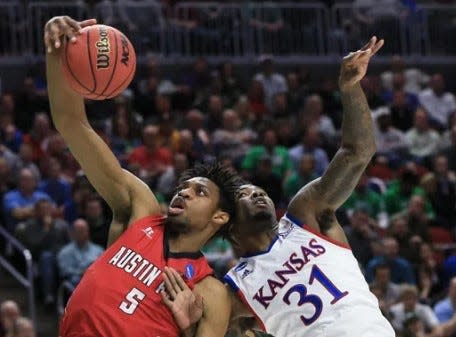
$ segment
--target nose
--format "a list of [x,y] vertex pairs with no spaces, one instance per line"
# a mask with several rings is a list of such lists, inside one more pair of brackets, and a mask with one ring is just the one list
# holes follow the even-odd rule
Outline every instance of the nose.
[[262,192],[258,191],[254,191],[252,194],[252,197],[255,198],[260,197],[266,195]]
[[179,196],[185,199],[189,199],[191,197],[191,193],[190,188],[187,188],[183,189],[178,192],[178,196]]

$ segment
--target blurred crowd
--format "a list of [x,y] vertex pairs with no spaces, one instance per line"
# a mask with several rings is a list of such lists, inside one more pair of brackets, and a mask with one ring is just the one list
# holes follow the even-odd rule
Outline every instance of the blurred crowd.
[[[201,57],[189,69],[176,73],[165,73],[155,58],[150,57],[130,87],[119,96],[109,101],[86,101],[86,107],[90,122],[116,155],[123,167],[134,173],[150,186],[165,209],[180,173],[196,163],[217,159],[267,191],[277,206],[277,216],[281,216],[291,197],[304,185],[322,174],[339,146],[343,110],[337,85],[337,74],[313,81],[308,68],[302,65],[285,73],[277,72],[272,56],[263,56],[246,84],[230,61],[212,67]],[[350,198],[337,214],[356,257],[384,313],[402,337],[434,336],[440,325],[452,317],[456,303],[456,115],[456,101],[442,74],[428,74],[417,68],[407,66],[402,58],[395,56],[387,69],[380,73],[370,71],[362,82],[376,125],[377,152]],[[63,287],[71,293],[86,269],[105,250],[111,215],[103,200],[96,193],[50,121],[45,77],[38,71],[27,75],[18,91],[1,93],[0,105],[0,223],[32,252],[40,301],[51,308],[55,307],[59,288]],[[32,336],[30,321],[21,317],[19,308],[10,300],[1,303],[1,323],[5,336]],[[219,276],[235,263],[236,257],[228,242],[218,238],[208,244],[203,251]],[[2,252],[14,260],[14,254],[7,242],[2,244]],[[19,334],[24,328],[31,334]]]

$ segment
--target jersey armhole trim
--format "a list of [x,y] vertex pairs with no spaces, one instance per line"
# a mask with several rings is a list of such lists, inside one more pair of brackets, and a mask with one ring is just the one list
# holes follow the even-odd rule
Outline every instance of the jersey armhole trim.
[[259,317],[250,305],[246,299],[243,292],[239,289],[238,290],[236,293],[237,295],[244,304],[252,314],[255,318],[259,326],[263,332],[267,332],[264,324],[260,317]]
[[[146,216],[139,219],[132,223],[129,227],[130,228],[136,227],[141,225],[147,223],[147,221],[156,220],[164,220],[166,217],[161,214],[153,214]],[[161,222],[153,222],[155,223],[151,224],[151,227],[155,227],[160,225],[163,223]]]
[[239,288],[231,277],[227,274],[223,277],[223,279],[230,287],[234,292],[236,292],[240,289]]
[[338,241],[327,236],[322,233],[315,230],[309,226],[306,225],[301,223],[298,219],[287,212],[284,216],[294,224],[299,227],[321,238],[322,239],[342,248],[347,249],[351,251],[351,247],[348,244]]

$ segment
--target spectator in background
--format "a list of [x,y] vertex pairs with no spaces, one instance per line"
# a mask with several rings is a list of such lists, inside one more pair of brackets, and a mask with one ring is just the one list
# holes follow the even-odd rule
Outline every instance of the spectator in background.
[[57,259],[59,271],[61,278],[71,283],[75,287],[76,287],[87,268],[103,253],[103,248],[100,246],[90,241],[90,233],[88,223],[83,219],[76,219],[73,224],[71,235],[73,240],[58,251]]
[[252,184],[262,187],[267,193],[277,207],[281,207],[283,204],[283,196],[282,183],[281,176],[277,174],[274,170],[273,157],[267,153],[263,153],[257,160],[255,167],[255,170],[250,179]]
[[390,220],[390,224],[388,229],[388,233],[391,237],[395,238],[398,243],[399,251],[398,255],[405,259],[414,267],[419,261],[419,246],[423,240],[420,236],[413,234],[412,229],[416,229],[408,225],[406,217],[400,214],[394,216]]
[[392,94],[392,99],[390,105],[391,116],[392,126],[401,131],[404,132],[408,131],[413,125],[414,117],[415,113],[415,109],[410,106],[407,101],[407,94],[403,91],[397,91]]
[[423,195],[413,195],[410,199],[406,208],[398,215],[402,216],[407,223],[411,235],[417,235],[423,240],[428,242],[430,238],[429,234],[429,230],[431,219],[426,213],[426,201]]
[[236,73],[233,65],[229,60],[220,65],[220,73],[222,84],[222,90],[228,98],[231,105],[234,105],[238,98],[242,94],[240,80]]
[[366,172],[364,172],[359,181],[355,189],[346,202],[343,206],[343,208],[350,213],[359,206],[362,206],[368,210],[369,217],[378,220],[384,214],[385,210],[384,202],[382,196],[368,186],[369,178]]
[[374,279],[370,286],[378,288],[381,292],[381,296],[384,302],[385,309],[389,311],[390,307],[395,304],[396,304],[399,299],[401,290],[399,285],[391,282],[391,272],[389,266],[386,264],[378,264],[375,269],[374,274]]
[[279,73],[275,72],[274,67],[274,62],[272,56],[268,55],[265,55],[260,58],[260,63],[261,71],[254,76],[254,81],[259,81],[262,85],[264,89],[265,104],[268,111],[271,111],[273,106],[273,98],[276,94],[281,93],[286,93],[288,90],[287,83],[285,77]]
[[324,138],[325,144],[331,144],[334,140],[336,133],[332,120],[324,113],[324,109],[323,102],[320,96],[316,94],[314,94],[307,97],[304,107],[300,114],[299,126],[303,129],[309,125],[313,124],[317,125],[320,135]]
[[32,147],[33,155],[32,159],[36,162],[43,157],[48,144],[49,138],[54,132],[51,128],[51,125],[48,114],[43,112],[39,112],[41,113],[37,113],[34,119],[32,128],[28,134],[24,135],[23,142],[28,144]]
[[440,137],[438,133],[430,127],[427,114],[425,110],[419,107],[415,112],[414,127],[405,134],[405,141],[407,145],[409,153],[415,162],[423,164],[433,155],[437,152],[440,141]]
[[71,185],[67,180],[62,177],[61,165],[57,158],[51,157],[49,160],[49,164],[47,174],[47,178],[41,181],[38,186],[39,190],[49,195],[56,205],[63,210],[63,206],[67,203],[69,203],[71,198]]
[[436,253],[430,244],[423,242],[419,248],[420,259],[417,265],[417,279],[420,292],[420,301],[423,303],[434,303],[436,298],[441,296],[443,284],[441,274],[441,267],[436,257]]
[[445,81],[442,74],[434,74],[431,78],[428,88],[423,90],[419,93],[419,102],[428,113],[431,120],[431,124],[441,129],[448,128],[449,117],[456,111],[456,101],[453,94],[445,91]]
[[407,314],[412,313],[414,314],[423,322],[426,329],[431,330],[435,328],[440,324],[432,309],[430,306],[418,303],[418,289],[414,286],[406,285],[401,286],[400,302],[392,306],[390,310],[392,314],[392,324],[395,329],[400,332],[404,329],[404,322],[407,317]]
[[286,179],[291,172],[292,164],[287,149],[281,146],[277,145],[277,136],[273,127],[266,127],[260,134],[261,145],[254,146],[249,149],[241,165],[242,169],[246,175],[250,176],[254,175],[260,159],[266,155],[270,156],[272,161],[272,171],[279,177]]
[[163,174],[159,177],[157,185],[156,192],[161,193],[165,200],[170,201],[177,185],[177,182],[182,172],[189,168],[188,158],[183,154],[179,153],[175,153],[173,157],[173,165],[169,166]]
[[207,111],[206,122],[205,129],[211,133],[222,126],[224,106],[221,96],[217,95],[211,95],[209,97]]
[[434,312],[440,323],[443,323],[448,321],[455,315],[456,311],[456,278],[454,277],[450,280],[447,295],[445,298],[436,303],[434,307]]
[[265,117],[267,109],[265,102],[265,92],[263,84],[260,80],[252,80],[249,87],[248,94],[248,99],[250,107],[254,114],[257,121],[261,120]]
[[36,180],[31,170],[24,168],[19,173],[18,184],[18,188],[10,191],[5,194],[3,200],[3,208],[5,213],[7,228],[12,232],[14,232],[16,226],[19,221],[25,221],[34,217],[34,207],[36,202],[42,199],[51,200],[48,195],[36,189]]
[[290,158],[296,168],[297,168],[301,157],[305,154],[310,154],[314,156],[315,162],[315,168],[317,175],[321,175],[325,171],[327,167],[329,162],[328,157],[324,149],[320,148],[320,133],[316,124],[312,124],[305,127],[302,132],[302,138],[301,143],[289,149]]
[[35,329],[31,320],[25,317],[19,317],[14,323],[12,331],[11,337],[36,337],[36,333]]
[[421,184],[427,195],[436,214],[436,220],[438,224],[449,229],[453,228],[453,227],[456,222],[456,177],[454,172],[449,171],[447,158],[443,155],[437,155],[433,161],[433,171],[422,177]]
[[26,168],[30,170],[34,175],[37,182],[41,180],[41,173],[38,167],[33,160],[33,149],[31,145],[27,143],[24,143],[20,145],[18,160],[15,167],[13,167],[13,172],[17,174],[23,169]]
[[56,255],[60,248],[68,242],[68,225],[65,221],[53,218],[53,205],[47,200],[40,200],[35,204],[34,211],[34,217],[26,221],[19,224],[16,229],[16,237],[31,251],[34,261],[38,263],[39,274],[39,278],[41,282],[41,290],[45,305],[53,304],[55,299],[54,294],[56,287]]
[[216,129],[212,135],[212,142],[214,149],[215,156],[227,157],[231,158],[235,163],[241,161],[247,153],[251,143],[256,139],[256,134],[251,128],[241,128],[239,116],[236,111],[228,109],[223,112],[223,128],[219,129]]
[[284,180],[284,191],[285,197],[289,202],[293,196],[305,185],[318,177],[315,168],[315,161],[314,157],[310,154],[306,154],[301,157],[299,163],[298,168],[293,170],[293,172],[288,178]]
[[83,216],[85,212],[84,208],[86,199],[94,192],[93,187],[85,176],[81,175],[82,176],[77,176],[72,186],[71,199],[64,204],[64,217],[67,222],[71,223],[78,218]]
[[425,200],[425,210],[429,217],[434,218],[434,213],[431,205],[427,199],[426,200],[425,192],[419,185],[419,177],[417,171],[416,165],[406,164],[401,170],[398,179],[392,181],[389,185],[385,194],[385,203],[386,209],[389,215],[392,215],[406,209],[410,199],[412,196],[417,195],[422,196]]
[[8,164],[8,165],[11,169],[18,166],[18,162],[19,160],[18,156],[7,147],[0,141],[0,158],[3,158]]
[[405,90],[405,77],[403,73],[400,72],[393,75],[392,84],[392,90],[386,89],[383,93],[383,100],[389,105],[391,105],[393,100],[394,96],[398,94],[403,94],[405,98],[405,103],[407,107],[413,111],[418,107],[419,101],[417,95],[409,92]]
[[360,265],[364,269],[373,256],[372,243],[373,241],[377,240],[377,235],[373,229],[372,230],[371,222],[367,208],[359,205],[353,209],[353,212],[350,217],[350,226],[345,226],[344,230],[353,253]]
[[403,133],[399,130],[392,126],[390,109],[387,107],[381,107],[373,112],[376,122],[376,140],[377,154],[379,154],[387,157],[390,163],[397,166],[401,159],[401,155],[406,148],[405,138]]
[[395,55],[391,57],[390,64],[390,69],[382,73],[381,76],[382,85],[385,90],[393,90],[393,78],[395,74],[402,73],[405,78],[405,83],[404,90],[412,94],[418,95],[424,85],[428,83],[430,76],[425,73],[421,70],[416,68],[407,67],[405,62],[403,58],[399,55]]
[[107,243],[108,236],[109,230],[109,218],[105,216],[102,201],[97,195],[93,195],[88,197],[85,201],[84,213],[84,217],[88,224],[90,231],[90,237],[93,242],[98,245],[102,247],[106,247]]
[[40,164],[40,167],[45,171],[47,170],[46,166],[48,165],[50,157],[54,157],[58,159],[62,166],[62,173],[64,177],[71,181],[75,178],[77,173],[80,169],[79,165],[69,150],[63,138],[60,134],[56,133],[49,138],[47,150],[45,155]]
[[10,336],[14,323],[21,315],[21,311],[18,304],[11,300],[6,300],[0,303],[0,336],[5,337]]
[[146,179],[156,179],[164,172],[167,166],[171,164],[172,158],[171,152],[166,148],[160,145],[159,140],[159,130],[157,126],[151,125],[146,125],[143,130],[143,144],[135,148],[131,153],[128,159],[129,164],[136,163],[140,165],[141,169],[141,178]]
[[308,93],[307,92],[300,83],[298,74],[295,72],[290,72],[287,76],[287,84],[288,88],[287,95],[290,111],[294,114],[301,110],[305,99]]
[[414,285],[416,282],[412,266],[408,261],[398,255],[399,253],[399,246],[397,240],[392,237],[386,237],[382,239],[382,256],[378,256],[371,259],[367,265],[366,272],[365,271],[366,280],[370,283],[373,279],[375,269],[377,265],[386,263],[390,267],[391,273],[391,281],[397,284],[405,283]]

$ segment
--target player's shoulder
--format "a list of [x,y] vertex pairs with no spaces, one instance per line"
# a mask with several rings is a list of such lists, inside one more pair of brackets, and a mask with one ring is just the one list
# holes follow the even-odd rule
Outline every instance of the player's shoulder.
[[219,280],[212,276],[207,276],[197,283],[195,285],[194,290],[200,294],[200,295],[221,296],[221,298],[225,298],[224,297],[228,298],[229,297],[229,293],[227,288]]

